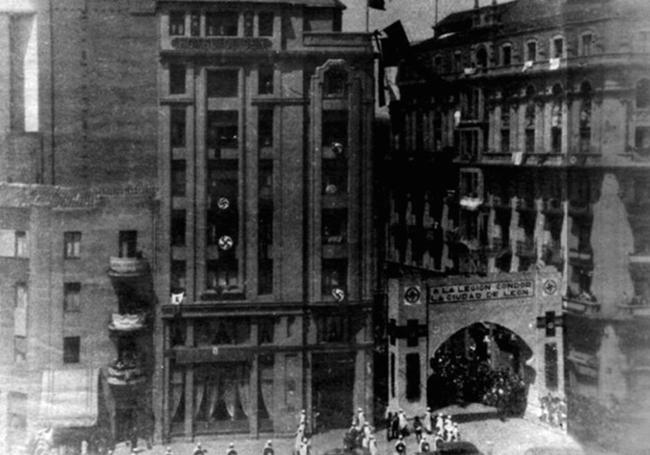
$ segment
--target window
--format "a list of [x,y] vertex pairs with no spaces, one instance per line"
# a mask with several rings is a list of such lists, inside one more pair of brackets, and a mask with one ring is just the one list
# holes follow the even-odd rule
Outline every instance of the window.
[[259,14],[259,37],[269,37],[273,36],[274,22],[274,16],[273,12],[264,12]]
[[270,159],[263,159],[259,161],[258,170],[258,199],[259,203],[258,212],[258,293],[261,295],[273,293],[273,237],[274,221],[273,180],[273,161]]
[[80,337],[64,337],[63,342],[63,362],[67,364],[80,362]]
[[238,14],[235,12],[211,12],[206,14],[206,36],[238,36]]
[[579,151],[583,153],[587,153],[591,151],[591,124],[592,102],[592,92],[590,84],[588,82],[584,82],[581,86],[580,97],[580,109],[579,132]]
[[535,88],[532,86],[528,86],[526,90],[525,100],[526,104],[525,111],[525,153],[533,153],[535,150],[535,130],[536,116],[535,93]]
[[537,60],[537,42],[535,41],[528,41],[526,47],[526,61],[530,61],[533,62]]
[[186,261],[181,261],[175,260],[171,262],[171,290],[175,293],[179,293],[185,291],[186,287]]
[[194,37],[197,37],[201,35],[201,16],[199,12],[192,12],[190,15],[190,35]]
[[420,399],[421,392],[420,377],[420,357],[418,353],[406,354],[406,398],[410,401],[415,401]]
[[14,322],[14,362],[21,364],[26,361],[27,351],[27,316],[28,294],[27,283],[17,283],[15,289]]
[[68,259],[75,258],[79,258],[80,254],[81,232],[64,232],[64,258]]
[[483,47],[481,47],[477,50],[476,55],[476,66],[479,68],[487,68],[488,64],[488,57],[487,50]]
[[347,259],[323,259],[322,264],[322,295],[325,297],[330,297],[335,289],[339,289],[346,292],[347,286]]
[[230,317],[228,318],[206,319],[199,319],[195,321],[195,347],[217,345],[239,345],[251,343],[251,322],[249,317]]
[[171,147],[176,148],[181,148],[186,146],[186,113],[185,109],[171,109],[170,130],[170,143]]
[[546,343],[545,346],[544,356],[545,368],[545,373],[546,387],[550,390],[556,390],[558,387],[558,354],[557,345],[554,343]]
[[636,152],[640,155],[645,157],[650,156],[650,127],[644,126],[637,126],[635,129],[635,144]]
[[553,39],[552,44],[552,58],[563,58],[564,54],[564,39],[561,37],[557,37]]
[[593,35],[592,33],[584,33],[581,37],[581,55],[586,56],[588,56],[592,54]]
[[443,63],[442,56],[442,55],[437,54],[434,58],[434,70],[438,72],[443,72],[442,63]]
[[81,309],[81,301],[80,297],[81,293],[81,283],[75,282],[71,282],[67,283],[64,283],[64,295],[63,308],[65,312],[79,312]]
[[324,244],[342,244],[347,242],[347,209],[323,209],[322,218],[322,239]]
[[247,37],[253,37],[254,33],[254,16],[253,12],[248,11],[244,13],[244,36]]
[[481,93],[480,89],[476,88],[468,88],[462,93],[461,98],[461,118],[469,120],[478,120],[480,112],[480,103]]
[[238,111],[214,111],[208,113],[208,130],[207,134],[208,146],[209,151],[212,150],[215,158],[219,157],[222,149],[239,149],[239,143],[238,137],[239,127],[239,115]]
[[267,317],[266,318],[260,319],[258,323],[258,344],[273,344],[274,340],[275,319]]
[[172,160],[171,165],[171,192],[172,196],[177,197],[184,197],[186,194],[186,160]]
[[266,65],[264,66],[260,66],[258,72],[258,94],[263,95],[269,95],[274,93],[274,67],[270,65]]
[[134,258],[138,256],[137,245],[137,230],[124,230],[119,232],[119,257],[128,258]]
[[317,343],[335,343],[350,342],[350,330],[348,318],[346,316],[338,314],[329,314],[316,316],[317,337]]
[[171,225],[171,242],[172,246],[185,246],[186,219],[186,214],[185,210],[172,210]]
[[211,70],[207,72],[207,97],[237,97],[239,94],[239,74],[238,70]]
[[551,112],[551,147],[553,153],[562,153],[562,141],[563,119],[563,88],[557,83],[553,88],[552,95],[553,93],[553,102]]
[[171,95],[182,94],[186,94],[186,69],[185,65],[179,64],[169,64],[169,92]]
[[273,146],[273,136],[274,112],[272,108],[266,108],[258,110],[258,141],[260,149]]
[[454,70],[457,72],[462,72],[463,70],[462,60],[462,56],[461,52],[455,52],[454,55]]
[[185,17],[184,12],[180,11],[172,11],[169,15],[169,34],[173,36],[181,36],[185,34]]
[[510,153],[510,133],[511,121],[510,98],[509,94],[505,89],[502,96],[501,111],[501,130],[500,134],[501,138],[501,152],[506,153]]
[[27,233],[24,231],[15,231],[15,257],[28,257],[27,238]]
[[637,82],[636,91],[636,108],[640,109],[644,109],[650,107],[650,79],[642,79]]
[[347,94],[347,85],[348,73],[342,68],[331,68],[325,73],[324,88],[324,96],[334,98],[344,98]]
[[508,66],[512,64],[512,47],[510,44],[506,44],[502,46],[501,51],[501,62],[503,66]]

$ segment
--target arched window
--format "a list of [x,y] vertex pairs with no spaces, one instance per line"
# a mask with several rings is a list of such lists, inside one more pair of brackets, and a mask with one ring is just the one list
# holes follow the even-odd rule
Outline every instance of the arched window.
[[510,140],[511,122],[511,104],[512,94],[509,88],[505,88],[502,93],[501,112],[501,129],[500,133],[501,143],[501,152],[505,153],[509,153],[511,148]]
[[476,55],[476,64],[478,68],[487,68],[488,58],[487,50],[483,47],[481,47],[477,50]]
[[579,137],[579,149],[581,153],[586,153],[590,152],[591,144],[591,126],[592,104],[592,89],[590,83],[585,81],[581,84],[580,93],[580,104]]
[[535,150],[535,129],[536,117],[535,94],[535,90],[534,86],[529,86],[526,88],[525,101],[526,105],[525,110],[525,153],[533,153]]
[[650,107],[650,79],[642,79],[637,82],[636,91],[636,108],[646,108]]
[[327,70],[324,76],[324,96],[330,98],[344,98],[347,94],[347,89],[348,73],[344,68],[336,66]]
[[526,61],[533,62],[537,60],[538,49],[537,42],[536,40],[529,40],[526,44]]
[[592,55],[593,51],[594,36],[592,32],[589,31],[582,33],[580,41],[580,50],[582,56],[587,56]]
[[551,125],[551,147],[553,153],[561,153],[562,149],[562,125],[563,121],[562,114],[562,108],[564,91],[560,84],[553,85],[552,94]]
[[508,66],[512,64],[512,45],[509,43],[502,45],[501,50],[501,65],[504,66]]

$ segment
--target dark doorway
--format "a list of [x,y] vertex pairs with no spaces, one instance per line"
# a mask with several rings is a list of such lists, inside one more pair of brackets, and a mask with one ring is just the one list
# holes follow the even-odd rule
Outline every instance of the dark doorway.
[[460,330],[447,339],[436,352],[430,363],[432,371],[427,384],[427,405],[436,410],[453,404],[466,405],[473,403],[479,403],[496,408],[500,414],[515,415],[523,415],[526,406],[528,385],[533,381],[534,371],[525,364],[532,356],[532,350],[518,335],[502,326],[486,322],[472,324]]
[[318,431],[339,428],[348,428],[354,411],[353,406],[355,353],[326,353],[312,355],[312,390],[314,415],[318,415],[316,422]]

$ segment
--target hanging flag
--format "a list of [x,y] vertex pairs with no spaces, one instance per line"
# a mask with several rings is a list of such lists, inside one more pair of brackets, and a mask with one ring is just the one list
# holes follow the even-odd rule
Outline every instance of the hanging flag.
[[371,8],[379,10],[385,10],[385,7],[384,0],[368,0],[368,7]]
[[385,67],[396,66],[401,59],[404,58],[410,47],[409,41],[401,22],[398,20],[381,31],[387,36],[381,39],[381,56]]

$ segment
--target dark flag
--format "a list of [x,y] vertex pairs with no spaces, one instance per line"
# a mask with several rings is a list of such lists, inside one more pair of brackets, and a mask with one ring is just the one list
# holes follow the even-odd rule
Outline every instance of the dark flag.
[[384,0],[368,0],[368,7],[371,8],[379,10],[385,10],[385,7]]
[[398,20],[381,31],[387,36],[381,39],[381,55],[384,67],[396,66],[409,50],[410,46],[409,40],[403,27],[401,21]]

